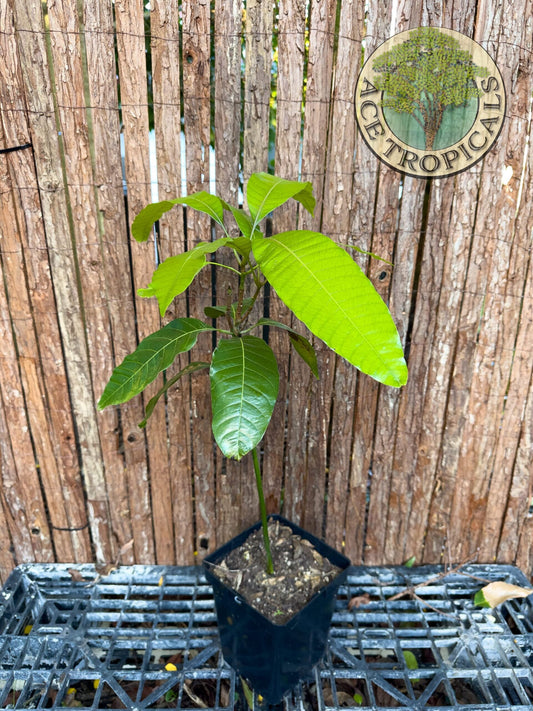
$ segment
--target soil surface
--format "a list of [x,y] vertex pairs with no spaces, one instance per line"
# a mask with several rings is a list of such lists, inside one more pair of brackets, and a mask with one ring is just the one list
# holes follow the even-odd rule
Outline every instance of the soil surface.
[[213,573],[245,598],[247,602],[275,624],[283,625],[298,612],[311,598],[316,592],[334,579],[342,571],[318,552],[310,542],[297,535],[288,527],[277,521],[271,521],[268,526],[274,570],[274,575],[266,574],[266,559],[261,528],[251,534],[241,547],[234,550],[218,565],[213,567]]

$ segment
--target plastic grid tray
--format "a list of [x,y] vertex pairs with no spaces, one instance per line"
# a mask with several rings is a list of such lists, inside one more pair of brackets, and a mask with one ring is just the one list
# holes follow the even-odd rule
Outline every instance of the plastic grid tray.
[[[92,565],[51,565],[29,564],[15,569],[0,595],[0,709],[75,707],[94,710],[113,708],[137,710],[160,708],[218,710],[249,707],[239,681],[224,661],[218,647],[212,592],[198,568],[143,566],[122,567],[100,576]],[[314,682],[303,684],[284,700],[285,710],[318,711],[349,707],[377,711],[393,708],[416,709],[454,708],[531,710],[533,703],[533,607],[529,600],[509,602],[493,611],[474,607],[473,595],[486,581],[501,580],[528,586],[527,578],[512,566],[472,565],[416,589],[416,598],[411,595],[390,599],[407,588],[425,583],[442,571],[435,566],[416,568],[351,567],[346,585],[339,589],[326,659],[315,671]],[[177,671],[166,671],[167,663],[175,664]]]

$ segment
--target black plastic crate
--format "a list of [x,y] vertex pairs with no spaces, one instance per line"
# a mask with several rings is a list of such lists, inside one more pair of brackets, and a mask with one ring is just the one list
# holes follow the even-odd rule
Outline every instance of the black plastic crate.
[[[144,566],[121,567],[101,576],[92,565],[50,565],[30,564],[15,569],[0,595],[0,708],[63,708],[144,710],[158,708],[193,709],[248,709],[240,683],[219,652],[212,593],[199,568]],[[327,657],[315,673],[315,683],[302,685],[283,702],[287,710],[324,711],[331,708],[392,709],[531,709],[533,705],[533,608],[528,600],[508,602],[495,610],[475,608],[472,597],[488,581],[503,580],[528,587],[528,579],[514,567],[471,565],[416,589],[416,597],[395,595],[434,578],[441,571],[436,567],[407,568],[351,567],[347,582],[338,593]],[[170,662],[177,671],[164,669]]]

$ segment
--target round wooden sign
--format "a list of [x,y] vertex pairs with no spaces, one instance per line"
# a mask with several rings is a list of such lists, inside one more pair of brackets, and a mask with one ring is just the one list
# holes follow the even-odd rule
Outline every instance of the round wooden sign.
[[443,178],[466,170],[479,161],[492,148],[502,129],[506,106],[505,86],[497,66],[488,53],[477,43],[465,35],[445,28],[420,27],[397,34],[380,45],[364,64],[357,82],[355,100],[356,119],[365,142],[377,157],[395,170],[418,178]]

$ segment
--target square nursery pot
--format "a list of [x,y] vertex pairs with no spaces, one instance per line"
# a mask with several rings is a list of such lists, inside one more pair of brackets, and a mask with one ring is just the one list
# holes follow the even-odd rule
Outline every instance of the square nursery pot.
[[261,694],[267,703],[276,704],[300,681],[309,680],[312,676],[312,670],[325,653],[337,589],[345,581],[350,563],[346,557],[296,525],[280,516],[268,517],[291,528],[293,532],[312,543],[319,553],[341,569],[339,575],[327,585],[318,591],[300,611],[284,624],[275,624],[256,610],[238,593],[215,576],[210,569],[210,564],[219,564],[228,553],[242,544],[252,532],[261,526],[260,522],[249,528],[205,558],[204,565],[206,577],[213,589],[222,652],[225,659],[257,694]]

